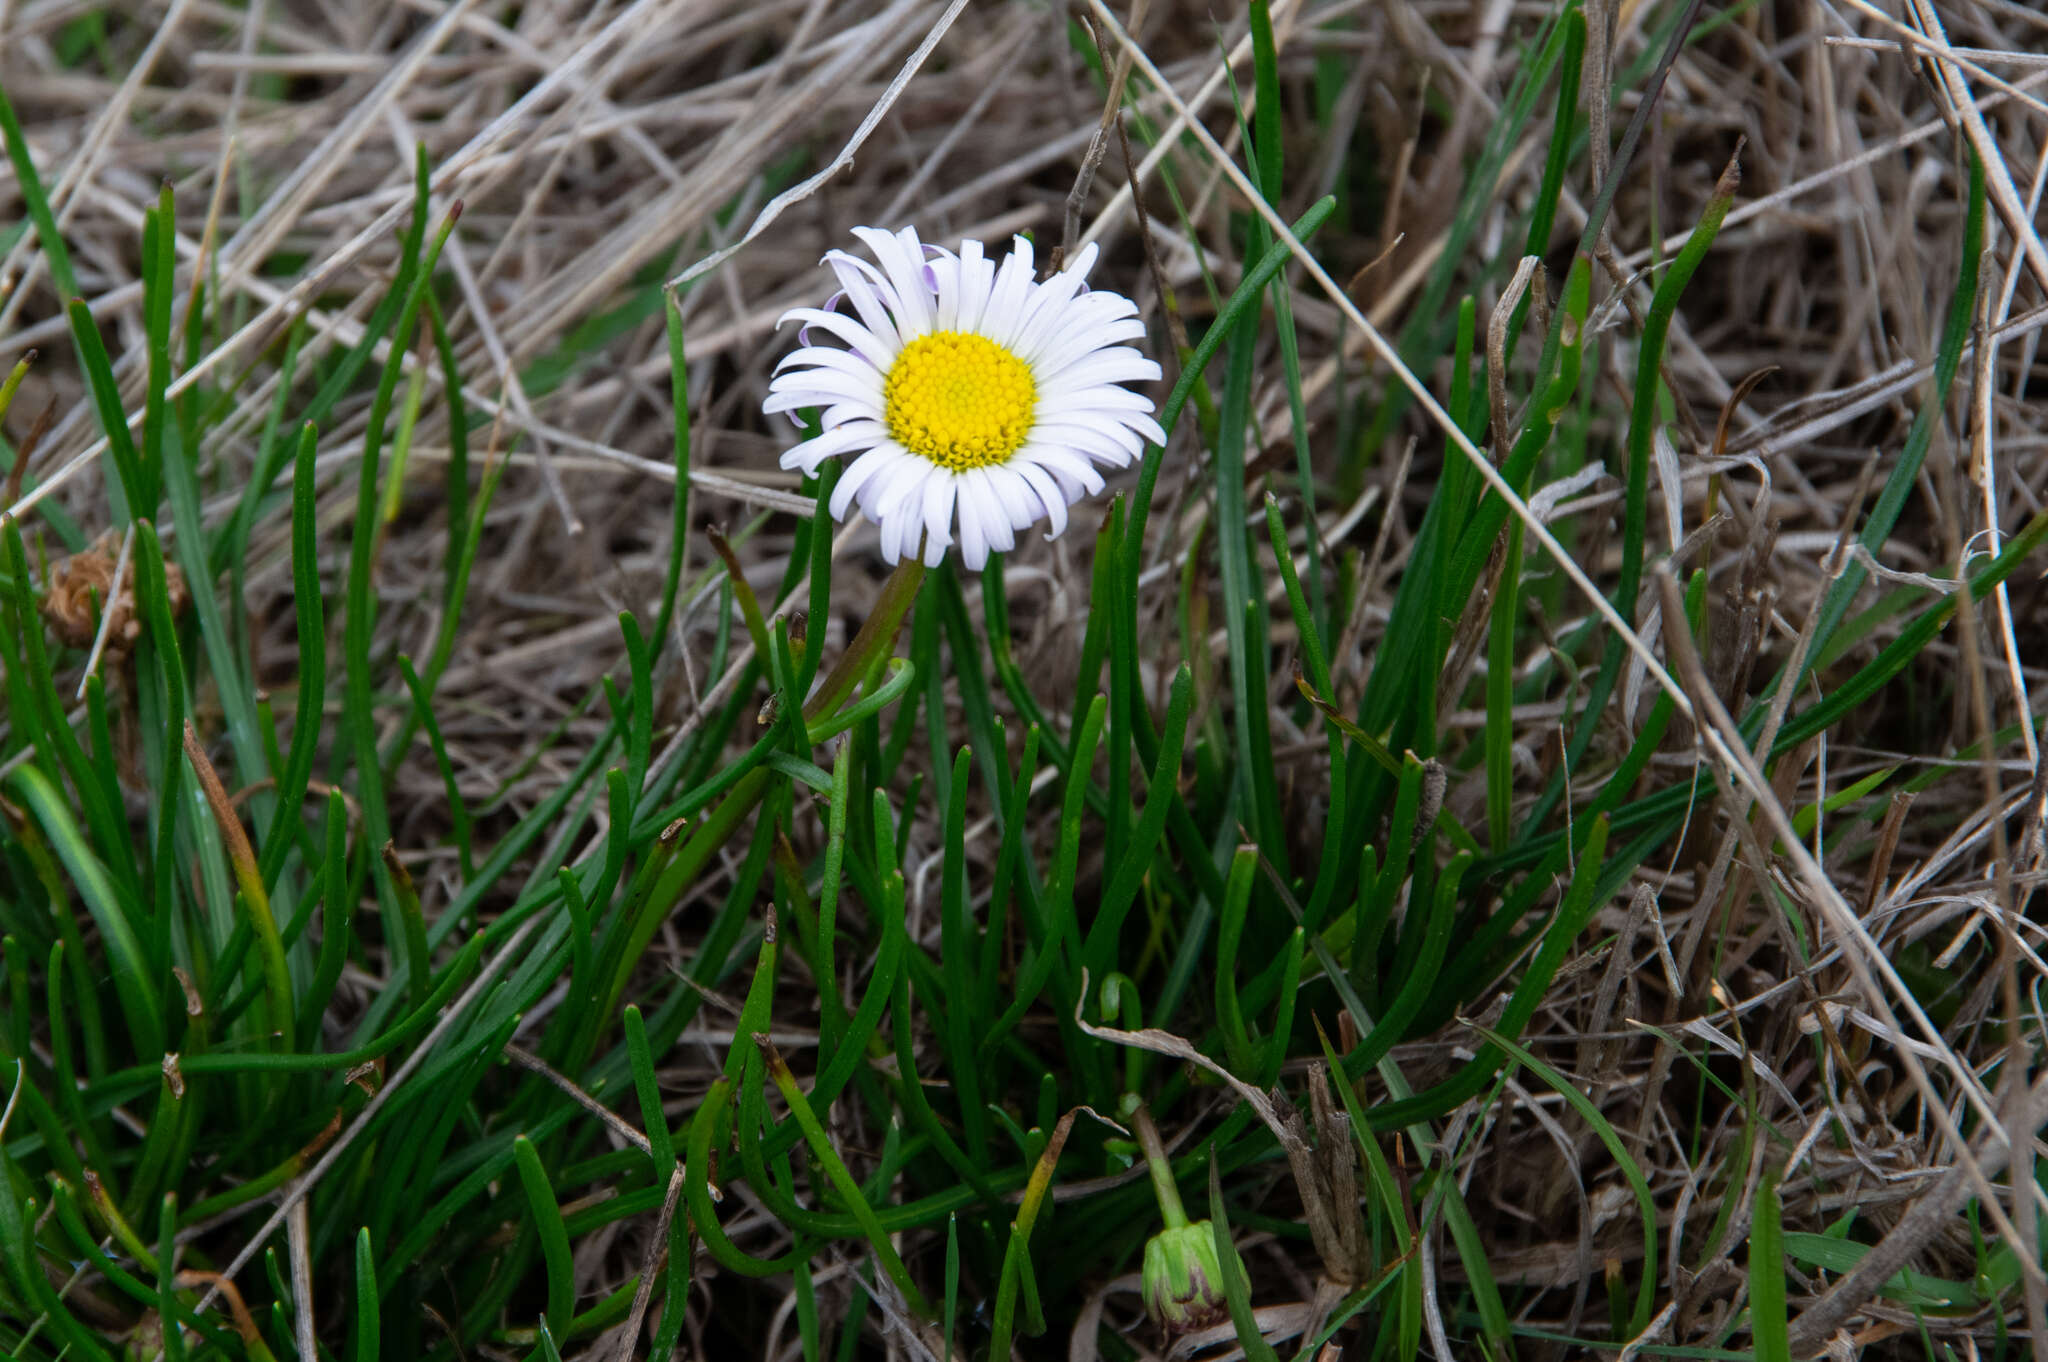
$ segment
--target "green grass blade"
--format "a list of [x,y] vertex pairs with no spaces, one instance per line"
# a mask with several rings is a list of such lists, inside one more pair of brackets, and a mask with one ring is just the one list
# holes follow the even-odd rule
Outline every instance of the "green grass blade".
[[1749,1242],[1748,1269],[1751,1327],[1757,1362],[1791,1362],[1781,1203],[1775,1169],[1767,1166],[1758,1186]]
[[1279,1362],[1278,1355],[1260,1332],[1252,1311],[1249,1281],[1242,1261],[1237,1252],[1222,1193],[1217,1164],[1212,1156],[1209,1169],[1210,1222],[1218,1259],[1223,1271],[1226,1299],[1239,1344],[1249,1362]]
[[64,866],[98,928],[112,965],[113,984],[136,1054],[160,1055],[166,1046],[160,979],[148,958],[134,922],[134,910],[122,900],[102,861],[83,838],[65,801],[40,769],[31,764],[18,767],[6,779],[40,827]]
[[58,291],[66,299],[78,297],[82,291],[70,260],[68,249],[56,221],[21,125],[4,86],[0,86],[0,135],[4,135],[7,152],[14,168],[14,177]]
[[768,1072],[802,1129],[813,1155],[825,1169],[828,1178],[861,1226],[880,1264],[915,1313],[930,1318],[932,1311],[914,1282],[869,1203],[832,1146],[823,1127],[787,1065],[764,1034],[755,1033],[754,1039],[766,1061]]
[[66,307],[81,368],[85,371],[96,414],[108,441],[107,453],[116,476],[107,483],[113,524],[124,528],[132,518],[154,516],[157,501],[153,491],[153,470],[146,468],[132,437],[109,356],[97,326],[86,303],[74,298]]
[[354,1244],[355,1288],[355,1309],[354,1320],[356,1344],[353,1362],[379,1362],[381,1334],[381,1305],[369,1231],[366,1227],[360,1230]]
[[560,1207],[532,1141],[522,1134],[513,1140],[514,1156],[519,1175],[538,1234],[546,1264],[547,1298],[542,1320],[543,1329],[552,1325],[556,1331],[566,1331],[573,1315],[574,1285],[570,1246]]

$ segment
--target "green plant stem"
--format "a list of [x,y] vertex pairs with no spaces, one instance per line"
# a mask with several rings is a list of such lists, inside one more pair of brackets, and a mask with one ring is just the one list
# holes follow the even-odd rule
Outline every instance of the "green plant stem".
[[1131,1121],[1147,1163],[1153,1190],[1158,1204],[1164,1228],[1171,1230],[1183,1228],[1189,1223],[1172,1170],[1171,1163],[1148,1107],[1141,1102],[1131,1116]]

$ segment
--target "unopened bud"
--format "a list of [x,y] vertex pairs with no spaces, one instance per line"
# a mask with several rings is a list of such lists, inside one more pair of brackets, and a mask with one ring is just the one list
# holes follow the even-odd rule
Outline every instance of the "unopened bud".
[[1183,1334],[1209,1327],[1229,1318],[1223,1276],[1210,1221],[1202,1220],[1163,1230],[1147,1241],[1142,1273],[1144,1303],[1151,1318],[1171,1334]]

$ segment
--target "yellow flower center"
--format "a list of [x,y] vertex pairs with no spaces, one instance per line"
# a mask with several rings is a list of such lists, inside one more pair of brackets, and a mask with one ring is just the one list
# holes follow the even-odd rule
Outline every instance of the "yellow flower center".
[[1036,389],[1029,367],[1011,352],[980,334],[946,331],[925,335],[907,344],[890,367],[884,386],[886,422],[892,436],[908,450],[955,472],[1005,463],[1023,442],[1034,424]]

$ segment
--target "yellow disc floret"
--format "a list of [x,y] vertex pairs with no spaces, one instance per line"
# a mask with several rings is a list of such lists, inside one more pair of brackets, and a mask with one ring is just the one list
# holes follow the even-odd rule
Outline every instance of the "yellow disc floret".
[[908,450],[956,472],[1005,463],[1027,437],[1034,423],[1036,389],[1029,367],[1009,350],[978,334],[943,330],[920,337],[907,344],[890,367],[884,386],[886,420],[891,435]]

